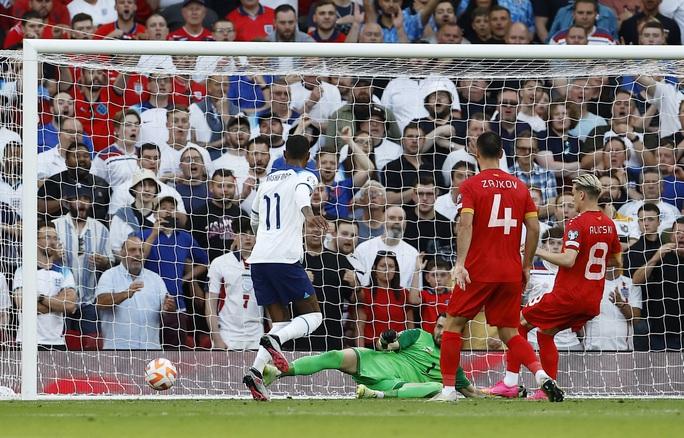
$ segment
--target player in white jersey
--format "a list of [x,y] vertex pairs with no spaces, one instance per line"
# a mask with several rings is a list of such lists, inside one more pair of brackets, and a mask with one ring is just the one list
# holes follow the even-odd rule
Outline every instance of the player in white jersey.
[[[314,215],[310,203],[311,194],[318,183],[318,177],[305,169],[309,156],[309,141],[301,135],[292,135],[287,140],[284,155],[287,164],[286,169],[273,172],[260,185],[252,209],[251,223],[256,233],[256,243],[248,260],[250,266],[257,303],[267,309],[273,323],[272,330],[261,338],[259,350],[252,366],[243,379],[255,400],[267,401],[269,397],[262,376],[264,367],[269,360],[282,372],[287,372],[289,364],[281,351],[281,345],[287,341],[308,335],[318,328],[322,321],[322,315],[314,289],[301,263],[304,255],[303,246],[303,229],[304,221],[323,230],[327,230],[328,224],[322,216]],[[290,321],[288,307],[292,303],[298,315]]]
[[257,304],[248,263],[246,261],[250,255],[254,245],[254,234],[251,229],[249,218],[241,217],[237,223],[233,222],[233,230],[236,234],[232,249],[235,250],[214,259],[209,268],[208,276],[209,280],[208,301],[206,308],[206,314],[210,330],[213,348],[236,350],[258,349],[259,341],[263,334],[263,309]]

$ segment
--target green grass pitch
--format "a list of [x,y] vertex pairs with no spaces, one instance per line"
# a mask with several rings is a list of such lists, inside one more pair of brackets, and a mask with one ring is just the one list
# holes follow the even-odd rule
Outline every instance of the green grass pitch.
[[0,402],[0,437],[117,437],[180,437],[193,438],[216,437],[338,437],[354,438],[377,437],[427,437],[431,438],[464,437],[539,437],[560,438],[629,437],[652,438],[681,436],[684,423],[684,400],[569,400],[556,404],[518,400],[463,400],[455,404],[432,403],[424,401],[376,400],[277,400],[267,403],[259,403],[249,400],[149,400]]

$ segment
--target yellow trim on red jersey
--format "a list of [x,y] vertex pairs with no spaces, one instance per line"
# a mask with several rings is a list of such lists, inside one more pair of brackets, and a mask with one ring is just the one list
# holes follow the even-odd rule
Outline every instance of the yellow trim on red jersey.
[[470,208],[462,208],[461,211],[461,213],[469,213],[474,214],[474,209]]
[[533,217],[537,217],[538,215],[539,214],[535,211],[536,212],[530,212],[526,213],[524,217],[527,218]]

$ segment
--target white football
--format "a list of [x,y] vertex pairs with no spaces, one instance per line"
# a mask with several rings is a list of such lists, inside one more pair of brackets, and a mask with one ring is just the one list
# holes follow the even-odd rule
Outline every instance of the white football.
[[157,358],[148,363],[145,370],[145,378],[150,387],[159,391],[170,389],[174,384],[178,375],[177,369],[172,362],[164,358]]

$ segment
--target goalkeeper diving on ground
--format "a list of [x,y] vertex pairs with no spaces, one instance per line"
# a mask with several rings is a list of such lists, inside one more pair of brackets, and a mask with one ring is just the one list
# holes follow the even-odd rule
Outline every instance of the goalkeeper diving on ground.
[[[290,376],[311,375],[324,370],[338,370],[351,376],[358,385],[356,392],[357,398],[428,398],[440,393],[442,386],[442,379],[440,367],[440,344],[446,315],[441,315],[437,320],[433,335],[421,329],[410,329],[397,334],[393,329],[383,332],[377,342],[378,351],[366,348],[352,348],[330,351],[315,355],[302,357],[293,361],[286,373],[280,373],[277,368],[269,364],[264,370],[263,384],[268,386],[276,380]],[[485,393],[478,389],[467,379],[463,371],[459,366],[456,382],[456,389],[466,397],[485,397]]]

